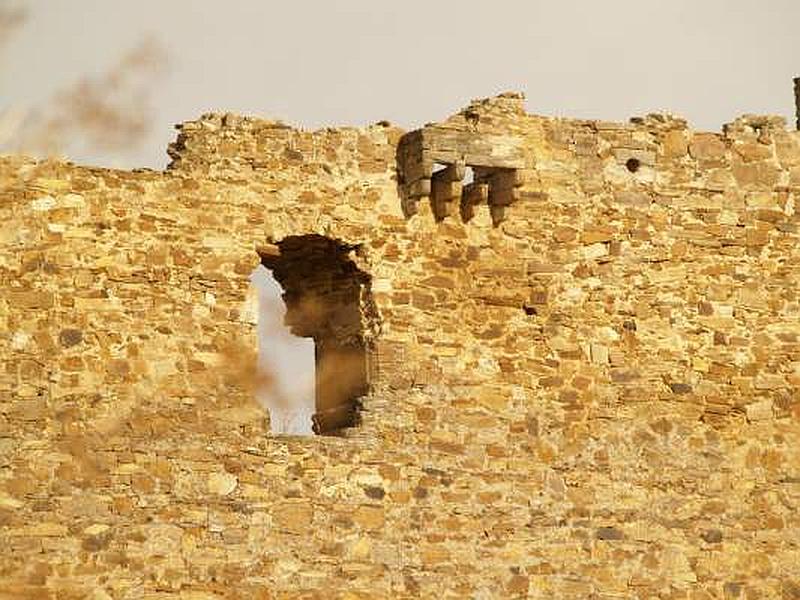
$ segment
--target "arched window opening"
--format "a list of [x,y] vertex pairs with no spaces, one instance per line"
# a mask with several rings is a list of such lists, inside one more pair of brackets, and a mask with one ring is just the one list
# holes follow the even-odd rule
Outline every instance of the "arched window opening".
[[343,429],[357,424],[360,398],[367,394],[369,382],[368,353],[377,325],[377,316],[371,297],[369,276],[358,268],[354,261],[356,248],[319,235],[290,236],[277,244],[259,248],[262,265],[270,270],[283,289],[283,299],[286,306],[284,323],[295,336],[314,340],[314,413],[311,418],[313,431],[318,434],[334,434]]

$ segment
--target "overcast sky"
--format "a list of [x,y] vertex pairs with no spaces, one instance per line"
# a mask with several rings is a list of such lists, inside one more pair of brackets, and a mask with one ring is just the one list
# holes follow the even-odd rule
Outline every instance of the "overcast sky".
[[[162,168],[167,164],[166,146],[176,136],[172,125],[210,111],[228,111],[278,118],[307,129],[338,124],[363,125],[386,119],[409,129],[454,114],[470,100],[514,89],[526,93],[529,113],[617,120],[664,109],[687,118],[694,128],[715,131],[742,113],[782,114],[793,124],[792,76],[800,75],[800,0],[459,0],[280,0],[135,0],[0,0],[28,7],[29,19],[10,41],[0,61],[0,110],[46,103],[52,94],[80,77],[105,72],[127,50],[152,33],[166,46],[170,68],[153,92],[152,134],[141,147],[109,155],[90,151],[70,158],[100,165]],[[274,349],[272,358],[288,383],[313,369],[313,345],[272,330],[271,338],[262,330],[261,343]],[[280,292],[275,284],[260,283],[263,295],[273,298]]]
[[271,116],[308,128],[341,124],[367,124],[384,118],[408,128],[446,117],[473,99],[512,89],[525,92],[530,113],[621,120],[656,110],[669,110],[689,119],[694,128],[716,130],[743,112],[793,115],[792,77],[800,72],[799,0],[531,0],[459,1],[437,0],[286,0],[198,0],[27,0],[30,20],[11,41],[0,82],[0,105],[43,102],[52,91],[87,73],[100,73],[148,33],[155,34],[169,50],[170,70],[155,92],[154,134],[143,149],[125,156],[83,156],[75,158],[133,166],[164,167],[166,144],[174,137],[173,124],[211,110]]

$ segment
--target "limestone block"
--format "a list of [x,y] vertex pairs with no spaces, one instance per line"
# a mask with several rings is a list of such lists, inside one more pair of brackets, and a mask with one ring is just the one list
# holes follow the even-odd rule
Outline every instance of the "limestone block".
[[303,501],[294,501],[276,504],[272,511],[274,525],[279,529],[294,534],[308,534],[314,515],[314,510],[310,503]]
[[213,494],[226,496],[234,491],[238,484],[238,480],[236,476],[229,473],[224,473],[212,472],[208,474],[208,491]]
[[773,404],[771,400],[764,400],[748,405],[746,408],[747,418],[751,421],[761,421],[768,420],[773,418]]
[[694,158],[699,160],[712,161],[722,160],[725,156],[727,149],[720,136],[713,134],[696,134],[691,137],[689,148],[689,154]]

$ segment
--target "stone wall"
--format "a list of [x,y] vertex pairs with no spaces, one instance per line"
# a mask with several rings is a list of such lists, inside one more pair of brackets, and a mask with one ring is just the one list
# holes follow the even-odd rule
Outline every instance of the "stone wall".
[[[472,104],[448,120],[408,136],[390,125],[306,132],[264,120],[210,114],[182,126],[167,172],[123,172],[15,157],[0,158],[0,357],[0,598],[463,598],[799,598],[800,592],[800,253],[796,204],[800,187],[800,136],[774,117],[743,116],[719,134],[694,132],[679,118],[652,114],[626,124],[546,118],[524,113],[520,96],[509,94]],[[271,436],[266,412],[254,401],[255,316],[247,300],[249,275],[264,255],[295,236],[321,236],[348,250],[348,260],[369,281],[368,344],[364,344],[368,390],[358,424],[333,436]],[[475,165],[477,187],[457,179],[462,165]],[[430,193],[410,193],[409,183],[431,177]],[[486,154],[513,157],[514,164],[486,164]],[[514,170],[509,180],[480,169]],[[454,154],[434,156],[451,141]],[[435,162],[451,171],[437,177]]]

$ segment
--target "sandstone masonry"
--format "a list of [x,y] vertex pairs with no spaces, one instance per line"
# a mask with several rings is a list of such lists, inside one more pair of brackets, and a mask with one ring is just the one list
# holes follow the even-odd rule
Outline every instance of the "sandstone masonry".
[[[800,132],[787,131],[782,118],[747,115],[725,126],[721,134],[694,132],[682,119],[656,113],[624,124],[527,115],[517,93],[470,104],[448,120],[408,133],[387,124],[306,132],[269,120],[210,114],[181,126],[167,171],[117,171],[14,156],[0,157],[0,598],[189,599],[254,598],[800,598]],[[248,294],[249,275],[263,261],[285,288],[295,332],[315,338],[319,356],[353,356],[354,375],[336,388],[318,374],[319,437],[273,436],[265,412],[254,400],[255,317]],[[318,310],[304,313],[309,294]]]

